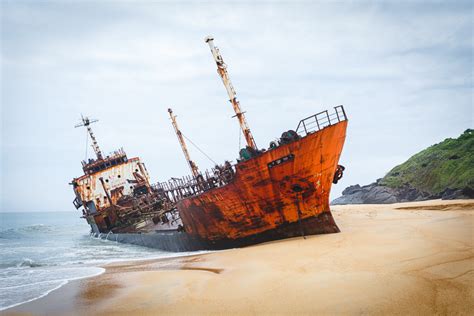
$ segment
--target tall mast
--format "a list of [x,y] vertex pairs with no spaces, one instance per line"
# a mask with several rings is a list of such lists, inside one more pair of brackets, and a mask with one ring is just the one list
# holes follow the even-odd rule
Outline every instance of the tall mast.
[[182,134],[178,126],[175,115],[173,115],[173,112],[171,108],[169,108],[168,111],[176,134],[180,143],[182,150],[191,170],[192,174],[196,177],[199,175],[199,171],[197,166],[196,165],[191,159],[185,142]]
[[87,128],[87,131],[92,141],[92,146],[97,157],[97,159],[102,160],[103,156],[95,137],[90,126],[90,124],[94,123],[99,121],[96,119],[90,119],[81,115],[82,121],[82,123],[75,125],[76,129],[77,127],[81,127],[83,126]]
[[229,75],[226,69],[227,65],[225,64],[221,55],[218,48],[214,46],[213,40],[215,39],[211,36],[205,37],[205,42],[208,43],[215,61],[217,65],[217,71],[220,76],[227,91],[229,99],[232,104],[241,128],[245,138],[248,146],[256,150],[257,150],[256,144],[246,120],[244,114],[241,110],[239,102],[236,97],[236,93],[232,84],[230,80]]

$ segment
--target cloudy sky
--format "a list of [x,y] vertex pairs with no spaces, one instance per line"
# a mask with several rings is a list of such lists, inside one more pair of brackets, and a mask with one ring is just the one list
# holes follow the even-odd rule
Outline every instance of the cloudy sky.
[[[451,1],[447,4],[432,1],[334,2],[262,2],[256,3],[194,2],[108,1],[15,1],[1,0],[1,211],[73,211],[73,193],[68,181],[82,174],[80,161],[86,156],[86,130],[74,128],[83,113],[101,121],[93,126],[103,152],[108,152],[123,147],[130,157],[141,156],[155,182],[190,173],[168,118],[167,107],[174,109],[184,134],[216,161],[236,160],[239,146],[239,128],[209,50],[203,39],[212,33],[228,65],[230,74],[258,146],[265,147],[285,130],[294,129],[301,118],[343,103],[350,120],[345,147],[340,163],[347,167],[343,181],[333,187],[332,198],[336,198],[347,185],[370,183],[423,148],[449,137],[456,137],[465,129],[473,126],[473,33],[473,8],[469,2]],[[191,156],[203,170],[213,164],[190,145]]]

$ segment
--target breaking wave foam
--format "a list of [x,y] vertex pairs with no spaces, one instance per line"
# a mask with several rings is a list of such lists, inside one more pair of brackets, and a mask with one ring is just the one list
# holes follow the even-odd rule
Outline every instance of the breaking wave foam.
[[[169,257],[176,257],[178,254],[105,240],[89,236],[90,228],[84,220],[69,212],[57,213],[0,213],[0,311],[42,297],[72,280],[89,277],[102,273],[104,269],[97,267],[111,262]],[[179,256],[188,255],[190,253],[180,253]]]

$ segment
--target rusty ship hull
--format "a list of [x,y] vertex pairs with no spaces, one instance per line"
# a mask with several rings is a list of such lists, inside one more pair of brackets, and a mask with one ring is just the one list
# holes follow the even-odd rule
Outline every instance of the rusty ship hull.
[[[110,240],[128,243],[170,251],[214,250],[246,246],[268,241],[300,236],[340,232],[331,214],[329,204],[329,196],[346,136],[347,120],[344,119],[294,141],[266,151],[251,159],[239,162],[235,167],[235,176],[223,186],[207,189],[199,194],[177,197],[176,207],[184,229],[153,230],[124,233],[118,231],[103,237]],[[169,195],[174,190],[168,190]]]
[[[256,158],[241,162],[236,165],[236,173],[234,179],[225,186],[210,190],[200,195],[183,199],[176,204],[187,233],[211,242],[226,240],[232,241],[257,235],[266,232],[271,235],[270,231],[280,234],[282,238],[305,234],[330,233],[339,231],[329,210],[329,195],[334,175],[345,140],[347,120],[290,143],[265,152]],[[292,228],[292,224],[297,225],[296,229]]]

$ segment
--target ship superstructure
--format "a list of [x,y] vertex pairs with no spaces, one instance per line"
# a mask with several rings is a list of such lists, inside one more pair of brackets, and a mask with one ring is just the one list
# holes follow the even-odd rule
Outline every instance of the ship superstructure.
[[[120,149],[105,157],[104,157],[90,126],[95,121],[83,116],[81,124],[75,126],[77,127],[85,126],[92,141],[92,146],[96,155],[96,159],[91,158],[82,162],[83,176],[71,180],[76,197],[73,202],[76,208],[82,208],[83,215],[88,221],[93,233],[102,233],[126,231],[136,231],[151,223],[156,224],[161,222],[166,217],[165,213],[173,210],[174,204],[167,203],[151,186],[148,172],[144,164],[138,157],[128,158],[124,150]],[[180,223],[179,219],[172,224],[177,227]],[[172,223],[165,219],[165,223]]]

